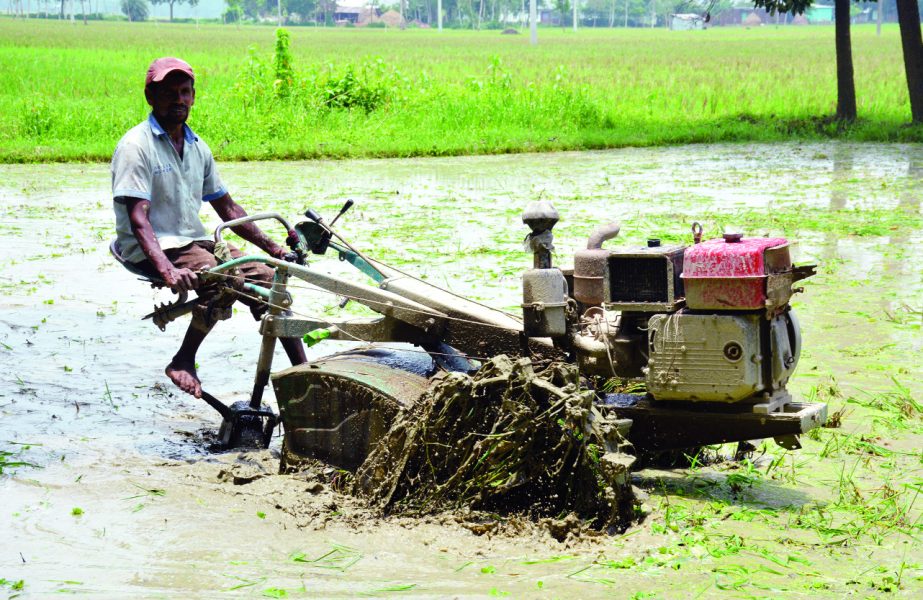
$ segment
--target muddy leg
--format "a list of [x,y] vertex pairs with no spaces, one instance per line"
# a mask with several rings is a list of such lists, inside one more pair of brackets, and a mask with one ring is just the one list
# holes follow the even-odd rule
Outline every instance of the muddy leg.
[[185,335],[180,348],[165,369],[165,373],[175,385],[185,392],[197,398],[201,398],[201,383],[197,375],[195,366],[197,351],[213,326],[206,324],[200,316],[194,315]]
[[292,365],[295,366],[307,362],[304,346],[300,338],[280,338],[280,341]]

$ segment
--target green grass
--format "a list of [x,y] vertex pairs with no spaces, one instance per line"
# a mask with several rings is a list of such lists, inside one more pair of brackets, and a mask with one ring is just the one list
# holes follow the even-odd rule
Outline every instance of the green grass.
[[897,26],[885,27],[879,38],[871,26],[853,26],[853,43],[860,121],[845,130],[828,121],[837,101],[832,27],[717,28],[702,32],[672,32],[664,30],[542,30],[539,47],[530,47],[527,36],[502,36],[494,31],[407,31],[297,28],[290,31],[295,77],[288,96],[278,99],[272,73],[273,28],[93,22],[89,25],[0,19],[0,162],[108,160],[119,137],[147,114],[142,92],[144,71],[154,57],[169,54],[185,57],[197,69],[197,103],[190,122],[221,158],[235,160],[372,156],[451,155],[730,141],[757,141],[834,137],[856,140],[923,141],[923,128],[906,126],[910,116]]
[[0,476],[5,475],[14,475],[17,469],[25,467],[37,469],[38,465],[32,463],[21,459],[22,454],[30,448],[30,445],[25,445],[19,444],[20,447],[14,450],[6,450],[0,449]]

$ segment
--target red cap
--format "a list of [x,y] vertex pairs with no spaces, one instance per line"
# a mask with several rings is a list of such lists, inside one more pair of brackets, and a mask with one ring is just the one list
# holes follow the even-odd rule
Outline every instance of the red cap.
[[180,71],[184,73],[194,80],[194,76],[193,71],[190,65],[181,59],[172,57],[163,57],[153,61],[147,70],[145,86],[161,81],[171,72],[176,71]]

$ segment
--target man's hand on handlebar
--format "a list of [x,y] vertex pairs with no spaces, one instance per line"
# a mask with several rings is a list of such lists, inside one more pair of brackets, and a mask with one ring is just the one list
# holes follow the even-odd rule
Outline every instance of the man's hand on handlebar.
[[266,250],[267,254],[272,257],[278,259],[283,260],[286,253],[286,249],[276,243],[272,243],[272,247]]
[[200,286],[200,282],[198,274],[191,269],[170,267],[160,274],[166,284],[174,291],[188,291],[196,289]]
[[280,246],[276,245],[271,252],[267,253],[274,258],[288,262],[298,263],[298,254],[293,251],[288,251],[284,248]]

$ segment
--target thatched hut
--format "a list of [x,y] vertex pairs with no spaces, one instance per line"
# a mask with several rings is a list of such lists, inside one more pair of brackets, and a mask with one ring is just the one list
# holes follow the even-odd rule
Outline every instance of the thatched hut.
[[383,22],[389,27],[401,27],[404,21],[400,13],[392,9],[382,14],[377,20]]

